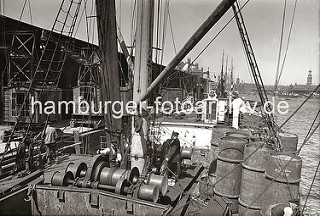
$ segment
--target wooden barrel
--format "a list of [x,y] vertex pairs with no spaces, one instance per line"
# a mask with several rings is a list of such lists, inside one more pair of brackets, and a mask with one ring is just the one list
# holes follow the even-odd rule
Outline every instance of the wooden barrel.
[[279,138],[281,142],[282,147],[282,151],[285,152],[295,152],[297,151],[298,137],[296,134],[288,133],[289,132],[285,132],[283,133],[279,133]]
[[[231,207],[232,213],[237,213],[239,204],[238,199],[240,195],[241,175],[241,168],[240,164],[243,160],[243,155],[244,147],[248,142],[248,140],[230,137],[221,137],[219,144],[219,151],[217,165],[216,175],[218,183],[215,185],[214,192],[217,196],[228,198],[231,202]],[[224,176],[228,174],[227,178]]]
[[269,154],[274,149],[269,145],[263,143],[265,142],[251,142],[245,146],[244,155],[244,160],[245,160],[242,164],[242,174],[240,195],[239,202],[239,215],[249,216],[258,215],[261,209],[264,202],[264,198],[262,195],[265,188],[266,180],[265,176],[265,172]]
[[275,152],[269,154],[268,161],[268,165],[266,169],[266,174],[267,182],[266,186],[268,187],[265,194],[264,199],[267,206],[279,203],[286,203],[293,199],[299,199],[299,185],[301,178],[302,159],[298,156],[293,154],[281,152]]

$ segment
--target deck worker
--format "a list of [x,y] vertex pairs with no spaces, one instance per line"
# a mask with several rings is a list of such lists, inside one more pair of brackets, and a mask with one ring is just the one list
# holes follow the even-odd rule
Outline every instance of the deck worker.
[[52,122],[48,122],[45,130],[44,139],[44,143],[46,150],[46,154],[47,164],[49,164],[49,166],[52,162],[52,158],[54,154],[55,156],[54,147],[54,146],[56,142],[57,137],[57,133],[55,128],[51,126]]
[[239,97],[239,93],[238,91],[234,91],[233,94],[232,108],[233,112],[232,117],[232,127],[236,128],[237,130],[239,127],[239,120],[240,112],[243,113],[247,113],[250,115],[252,114],[257,115],[258,113],[250,107],[250,104],[246,104],[243,99]]
[[15,162],[16,166],[15,171],[20,171],[24,168],[25,164],[25,158],[26,146],[28,149],[29,142],[28,138],[24,138],[19,144],[17,150],[16,159],[15,157]]
[[289,200],[289,202],[287,203],[280,203],[273,205],[269,206],[269,207],[265,215],[270,216],[295,216],[300,215],[299,207],[298,206],[299,200]]
[[[165,157],[162,164],[160,172],[163,174],[167,174],[169,178],[173,175],[174,176],[176,181],[177,179],[181,173],[180,162],[181,162],[180,147],[180,142],[178,138],[179,134],[180,133],[174,132],[173,131],[171,138],[167,140],[163,143],[163,147],[162,151],[164,156],[165,154]],[[170,170],[165,170],[165,168],[169,169]]]
[[99,154],[108,155],[111,168],[112,167],[119,167],[122,160],[122,157],[119,151],[118,150],[118,142],[117,140],[113,140],[109,143],[111,143],[110,147],[105,148],[100,150],[101,149],[97,150],[97,154]]
[[238,91],[234,91],[233,96],[234,100],[233,98],[232,105],[233,112],[232,127],[233,127],[237,129],[239,128],[239,119],[240,109],[243,105],[244,107],[244,101],[239,97],[239,93]]

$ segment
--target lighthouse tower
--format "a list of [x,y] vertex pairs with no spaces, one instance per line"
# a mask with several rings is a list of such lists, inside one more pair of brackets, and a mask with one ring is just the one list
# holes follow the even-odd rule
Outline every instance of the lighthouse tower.
[[312,85],[312,71],[311,68],[308,72],[307,81],[307,85],[310,86]]

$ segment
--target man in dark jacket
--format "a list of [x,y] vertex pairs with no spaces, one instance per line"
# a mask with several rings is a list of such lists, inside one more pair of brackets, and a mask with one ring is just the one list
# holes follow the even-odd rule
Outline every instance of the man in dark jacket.
[[[181,172],[180,164],[181,160],[180,151],[180,142],[178,138],[179,133],[175,132],[173,132],[171,138],[171,139],[166,140],[163,144],[163,151],[164,159],[161,167],[161,171],[163,171],[168,174],[169,177],[173,175],[174,174],[175,179],[176,177],[177,179]],[[169,168],[167,169],[165,171],[165,168]]]

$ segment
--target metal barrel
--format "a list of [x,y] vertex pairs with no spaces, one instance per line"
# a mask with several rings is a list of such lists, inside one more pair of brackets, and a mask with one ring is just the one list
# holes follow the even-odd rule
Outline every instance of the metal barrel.
[[266,183],[265,172],[269,154],[273,151],[273,148],[263,142],[251,142],[245,146],[244,153],[244,161],[242,164],[242,174],[240,194],[239,201],[239,215],[249,216],[258,215],[261,209],[264,202],[262,194],[265,188]]
[[285,152],[295,152],[297,151],[298,137],[296,134],[288,133],[289,132],[285,132],[283,133],[279,133],[279,137],[282,147],[282,151]]
[[222,125],[217,125],[215,126],[214,126],[212,130],[212,134],[211,145],[214,146],[218,147],[218,144],[221,137],[224,137],[226,132],[231,131],[236,129],[230,126]]
[[[243,155],[244,147],[248,142],[249,140],[230,137],[221,137],[219,144],[219,151],[217,165],[216,175],[218,183],[215,185],[214,192],[215,195],[228,198],[231,202],[231,209],[232,213],[238,213],[238,199],[240,195],[241,177],[241,172],[242,168],[241,168],[240,164],[243,160]],[[226,173],[229,176],[225,177]]]
[[226,132],[225,136],[230,137],[238,138],[243,139],[249,139],[251,136],[251,132],[248,130],[243,129],[241,130],[230,131]]
[[228,159],[242,162],[244,154],[243,156],[243,154],[245,145],[249,142],[248,141],[247,139],[242,139],[233,137],[229,137],[225,136],[225,137],[220,138],[219,145],[219,149],[218,158],[219,156],[225,159]]
[[281,203],[286,203],[293,199],[299,199],[299,186],[301,179],[302,160],[298,155],[288,153],[280,152],[269,153],[268,161],[268,165],[266,169],[266,176],[267,182],[266,186],[268,187],[264,195],[265,204],[264,208],[274,204]]

